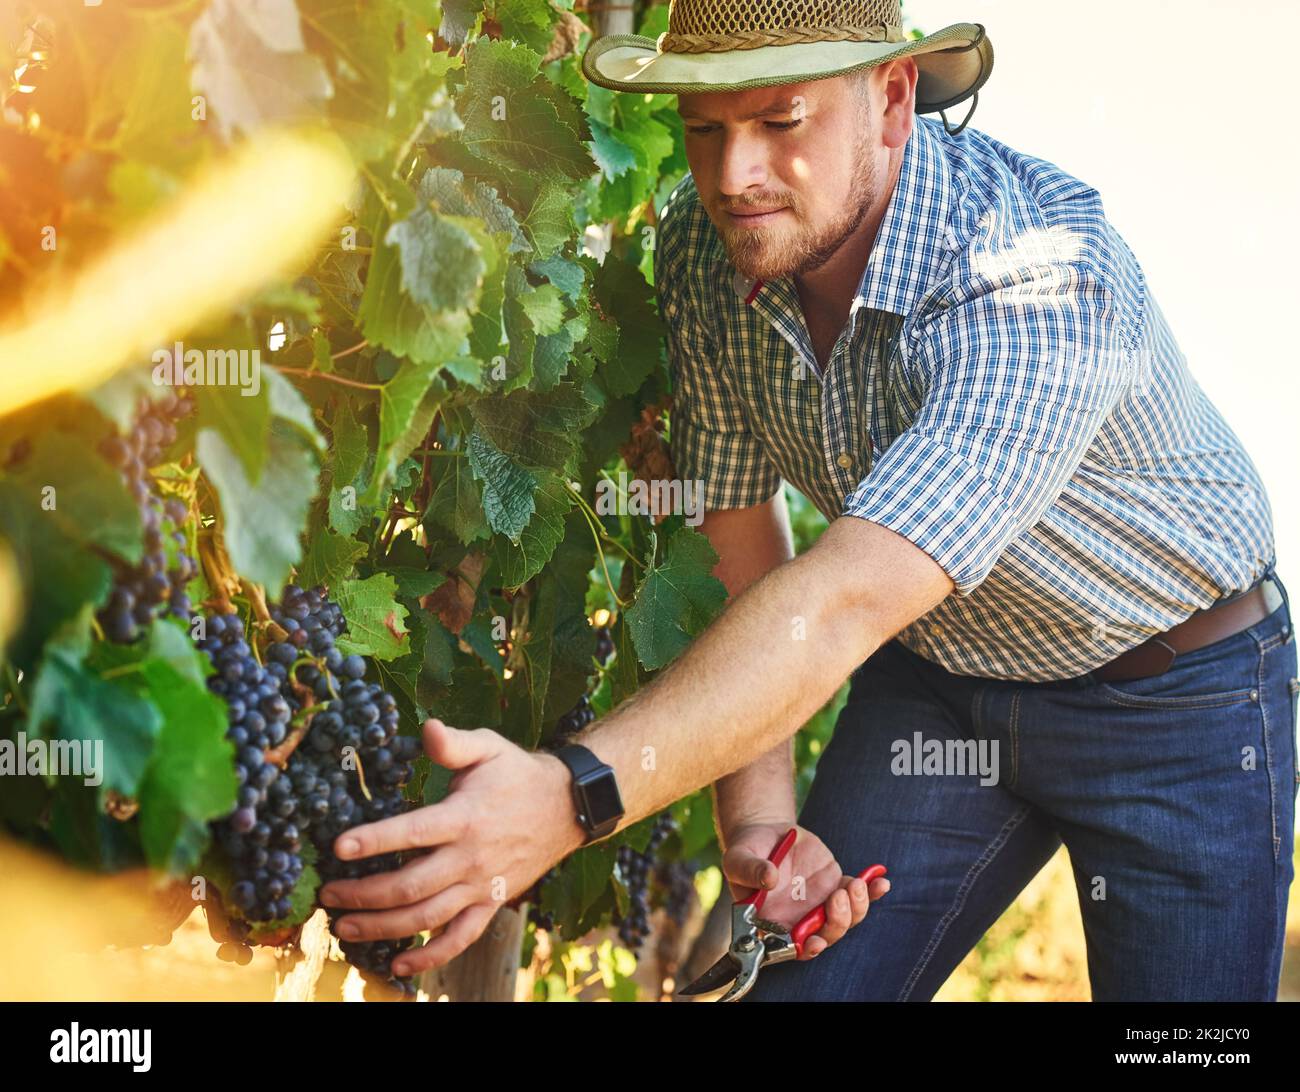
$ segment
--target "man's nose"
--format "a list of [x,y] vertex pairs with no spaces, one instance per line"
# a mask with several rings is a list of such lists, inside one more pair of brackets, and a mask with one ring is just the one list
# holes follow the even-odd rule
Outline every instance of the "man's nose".
[[720,153],[719,187],[723,195],[730,197],[738,196],[756,186],[762,187],[768,180],[767,149],[761,138],[741,130],[723,136]]

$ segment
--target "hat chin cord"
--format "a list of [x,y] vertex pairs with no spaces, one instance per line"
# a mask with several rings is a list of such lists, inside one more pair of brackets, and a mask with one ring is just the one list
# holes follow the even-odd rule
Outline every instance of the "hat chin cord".
[[979,93],[977,90],[973,95],[972,104],[966,116],[960,125],[955,128],[950,127],[944,110],[939,111],[945,130],[949,136],[955,136],[962,132],[969,123],[978,105],[978,97]]
[[[966,128],[974,114],[978,105],[979,91],[973,93],[972,103],[965,118],[959,126],[952,128],[949,124],[945,110],[940,109],[939,113],[946,132],[950,136],[955,136],[959,134]],[[951,52],[965,52],[978,47],[986,36],[982,24],[978,24],[979,32],[974,41],[963,47],[954,48]],[[985,69],[983,58],[983,53],[979,53],[980,71],[974,83],[979,84],[984,79]]]

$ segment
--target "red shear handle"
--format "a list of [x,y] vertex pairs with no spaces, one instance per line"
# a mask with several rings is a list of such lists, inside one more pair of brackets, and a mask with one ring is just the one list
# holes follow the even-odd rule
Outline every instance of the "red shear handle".
[[[797,828],[791,827],[769,855],[768,860],[775,865],[779,866],[795,842],[797,835]],[[756,915],[761,910],[767,894],[767,889],[760,888],[735,905],[742,906],[752,904]]]
[[[791,932],[791,939],[798,955],[802,956],[805,941],[820,930],[826,923],[826,911],[824,902],[801,919]],[[858,877],[869,885],[871,881],[885,875],[887,870],[884,865],[873,865],[859,873]]]

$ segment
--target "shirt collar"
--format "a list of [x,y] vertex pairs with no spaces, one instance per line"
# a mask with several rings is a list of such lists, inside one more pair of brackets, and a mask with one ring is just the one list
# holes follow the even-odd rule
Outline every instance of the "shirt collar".
[[[949,245],[949,218],[953,172],[936,131],[937,123],[918,116],[904,151],[899,176],[859,285],[851,313],[869,308],[906,316],[933,282],[937,266]],[[739,300],[751,306],[761,292],[772,292],[778,285],[755,281],[733,272],[733,286]]]
[[938,264],[947,255],[952,169],[934,127],[938,124],[919,117],[905,147],[900,174],[886,214],[883,218],[857,293],[859,305],[904,316],[910,314],[919,299],[933,283]]

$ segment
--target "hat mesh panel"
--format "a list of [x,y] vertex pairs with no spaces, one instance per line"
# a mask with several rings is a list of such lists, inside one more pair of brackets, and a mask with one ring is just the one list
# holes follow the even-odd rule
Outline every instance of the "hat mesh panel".
[[899,0],[672,0],[669,16],[669,34],[722,35],[756,31],[776,31],[794,28],[902,27],[902,14]]

